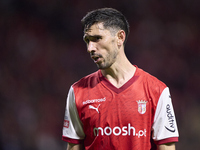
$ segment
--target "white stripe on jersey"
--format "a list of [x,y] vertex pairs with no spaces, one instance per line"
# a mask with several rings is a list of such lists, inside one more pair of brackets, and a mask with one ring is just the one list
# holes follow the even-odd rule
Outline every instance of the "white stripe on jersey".
[[177,125],[173,108],[170,94],[169,89],[167,86],[163,91],[159,99],[156,110],[154,118],[154,122],[152,127],[153,133],[152,138],[156,141],[162,140],[168,138],[174,137],[178,137],[179,135],[177,127]]
[[84,139],[85,135],[81,124],[81,121],[80,121],[77,109],[75,102],[75,99],[73,87],[71,85],[67,99],[66,109],[65,116],[65,120],[68,120],[69,122],[69,126],[67,127],[63,127],[63,136],[65,136],[72,139],[77,139],[79,140]]

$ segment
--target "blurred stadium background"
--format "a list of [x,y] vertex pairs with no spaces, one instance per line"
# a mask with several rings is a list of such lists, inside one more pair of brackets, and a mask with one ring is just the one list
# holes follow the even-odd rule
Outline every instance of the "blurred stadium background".
[[89,0],[1,0],[0,3],[0,150],[62,150],[66,148],[66,143],[61,140],[62,128],[65,109],[65,101],[70,85],[82,77],[96,70],[96,66],[91,60],[86,51],[86,47],[82,39],[83,34],[80,22],[81,18],[89,11],[101,7],[112,7],[121,11],[128,19],[131,27],[131,31],[126,48],[126,53],[131,62],[142,68],[166,83],[170,87],[174,106],[179,128],[180,136],[180,140],[177,144],[177,150],[199,149],[200,145],[200,47],[200,1],[196,0],[169,0],[165,1],[153,0],[124,0],[120,1],[110,0],[93,1]]

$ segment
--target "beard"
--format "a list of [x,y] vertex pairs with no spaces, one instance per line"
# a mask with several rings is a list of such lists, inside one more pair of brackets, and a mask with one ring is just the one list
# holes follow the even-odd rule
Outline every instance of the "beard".
[[110,68],[110,66],[113,64],[107,63],[98,63],[96,64],[99,69],[104,70]]
[[98,63],[96,63],[97,67],[102,70],[105,70],[111,67],[115,62],[117,58],[118,52],[119,51],[114,51],[114,52],[110,54],[108,53],[105,57],[101,57],[102,59],[103,60]]

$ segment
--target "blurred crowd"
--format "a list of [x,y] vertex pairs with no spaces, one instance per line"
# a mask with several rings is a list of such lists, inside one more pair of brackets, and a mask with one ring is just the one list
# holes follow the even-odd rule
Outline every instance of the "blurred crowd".
[[66,143],[61,140],[66,98],[70,85],[84,76],[97,70],[96,66],[91,60],[86,51],[86,47],[82,39],[83,33],[80,21],[87,12],[94,9],[102,7],[112,7],[121,11],[127,18],[130,24],[130,34],[125,48],[127,56],[131,62],[164,82],[169,86],[171,93],[177,120],[180,134],[180,140],[177,144],[177,150],[198,149],[200,136],[200,62],[200,2],[196,0],[192,1],[186,0],[173,0],[168,1],[150,0],[143,1],[139,0],[125,0],[121,1],[107,0],[96,1],[86,0],[50,0],[1,0],[0,3],[0,150],[62,150],[66,148]]

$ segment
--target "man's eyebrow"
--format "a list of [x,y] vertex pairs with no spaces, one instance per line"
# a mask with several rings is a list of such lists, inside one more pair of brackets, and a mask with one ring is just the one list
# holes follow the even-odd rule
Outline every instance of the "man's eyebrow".
[[96,34],[98,35],[93,35],[85,34],[84,37],[101,37],[103,36]]
[[83,39],[90,38],[101,38],[103,36],[99,35],[85,35],[84,34]]

